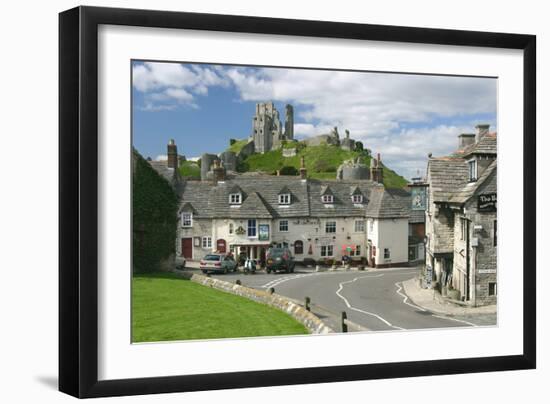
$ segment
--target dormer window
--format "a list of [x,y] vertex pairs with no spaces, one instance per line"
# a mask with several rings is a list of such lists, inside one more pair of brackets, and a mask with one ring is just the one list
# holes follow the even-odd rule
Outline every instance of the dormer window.
[[233,193],[229,195],[229,203],[232,205],[240,205],[242,202],[242,194],[240,193]]
[[334,202],[334,198],[333,195],[327,194],[326,194],[322,196],[322,202],[326,204],[332,204]]
[[476,161],[475,159],[468,162],[469,176],[469,180],[470,182],[474,182],[477,181],[477,174],[478,176],[477,167],[477,159]]
[[352,195],[352,200],[354,204],[359,204],[363,203],[363,195]]
[[282,205],[289,205],[291,200],[291,198],[290,194],[279,194],[278,198],[279,200],[279,204]]
[[182,212],[181,215],[181,219],[182,227],[187,228],[188,228],[192,227],[193,223],[193,219],[192,214],[191,212]]

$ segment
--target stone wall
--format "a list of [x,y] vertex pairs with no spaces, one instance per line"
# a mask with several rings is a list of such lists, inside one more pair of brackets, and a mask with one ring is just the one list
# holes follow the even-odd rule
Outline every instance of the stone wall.
[[316,316],[300,305],[283,296],[276,294],[271,294],[268,292],[254,289],[213,278],[187,272],[176,272],[183,277],[197,283],[240,296],[247,298],[256,302],[269,305],[283,311],[304,325],[312,334],[322,334],[335,333],[332,329],[325,324]]

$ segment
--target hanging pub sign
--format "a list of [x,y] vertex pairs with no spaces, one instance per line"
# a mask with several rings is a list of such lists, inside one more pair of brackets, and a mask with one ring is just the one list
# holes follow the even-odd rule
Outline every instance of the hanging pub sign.
[[491,193],[487,194],[483,194],[478,196],[478,211],[483,212],[492,212],[496,211],[497,203],[497,194],[495,193]]
[[261,241],[265,241],[269,240],[270,236],[269,235],[269,225],[267,224],[260,224],[258,227],[258,239]]

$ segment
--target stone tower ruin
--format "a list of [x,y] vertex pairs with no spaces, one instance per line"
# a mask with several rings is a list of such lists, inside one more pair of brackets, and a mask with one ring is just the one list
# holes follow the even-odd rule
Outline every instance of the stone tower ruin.
[[264,153],[271,150],[273,145],[273,139],[275,136],[278,140],[282,133],[281,122],[279,117],[279,113],[271,101],[266,103],[260,103],[256,104],[256,110],[252,124],[252,135],[255,147],[255,152],[260,153]]
[[285,123],[284,138],[287,140],[293,140],[294,138],[294,130],[293,132],[294,127],[293,106],[289,104],[287,104],[285,110]]

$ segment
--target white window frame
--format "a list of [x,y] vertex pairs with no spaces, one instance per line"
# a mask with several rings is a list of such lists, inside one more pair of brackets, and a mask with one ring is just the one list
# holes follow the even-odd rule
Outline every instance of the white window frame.
[[350,252],[350,256],[360,256],[361,254],[361,245],[356,245],[355,248],[355,250],[351,250]]
[[[279,223],[279,232],[288,232],[289,230],[289,221],[287,220],[280,220]],[[283,229],[283,224],[285,224],[286,222],[286,230]]]
[[[193,227],[193,214],[190,212],[182,212],[181,215],[181,224],[183,228],[189,228]],[[188,219],[189,224],[186,224],[186,220],[185,217],[188,216],[189,220]]]
[[322,198],[322,202],[328,204],[330,204],[334,202],[334,198],[333,195],[323,195]]
[[229,203],[232,205],[238,205],[242,204],[242,194],[240,193],[234,193],[229,195]]
[[[326,221],[325,224],[325,233],[330,234],[334,234],[336,233],[337,225],[336,221]],[[330,228],[334,227],[334,231],[328,231],[329,227],[329,223],[330,224]],[[334,224],[334,226],[331,225]]]
[[477,181],[478,177],[478,166],[477,159],[473,159],[468,161],[468,168],[469,182],[473,182]]
[[334,255],[334,246],[332,245],[324,245],[326,246],[321,246],[321,254],[320,252],[321,257],[333,257]]
[[290,194],[280,194],[278,199],[280,205],[290,205],[291,198]]
[[354,228],[354,232],[358,233],[362,233],[365,232],[365,220],[355,220]]
[[368,221],[369,225],[369,232],[372,233],[373,231],[374,225],[374,221],[373,219],[369,219]]
[[[256,219],[248,219],[247,224],[247,233],[246,233],[248,238],[257,238],[258,236],[258,223]],[[251,227],[250,225],[253,220],[254,224],[254,227]],[[253,229],[254,229],[254,233],[252,236],[250,230]]]
[[210,236],[203,236],[201,245],[203,249],[210,248],[211,250],[212,246],[212,237]]
[[363,195],[352,195],[352,202],[356,204],[362,204],[363,202]]

